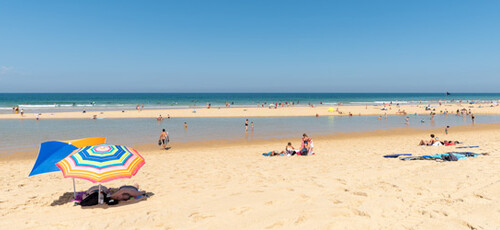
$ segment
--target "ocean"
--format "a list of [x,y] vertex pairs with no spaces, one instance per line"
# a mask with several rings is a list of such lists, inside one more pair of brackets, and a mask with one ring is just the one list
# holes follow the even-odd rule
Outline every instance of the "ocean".
[[137,104],[144,105],[146,109],[182,108],[205,107],[208,102],[214,107],[224,107],[225,103],[230,103],[232,107],[238,107],[253,106],[264,103],[294,102],[298,106],[310,104],[317,105],[321,103],[325,105],[341,103],[346,105],[367,104],[379,104],[391,102],[404,104],[409,103],[431,103],[439,100],[443,102],[458,101],[500,101],[500,93],[453,93],[448,96],[444,93],[0,93],[0,113],[10,113],[13,106],[19,106],[27,112],[70,111],[86,109],[87,111],[98,110],[121,110],[134,109]]

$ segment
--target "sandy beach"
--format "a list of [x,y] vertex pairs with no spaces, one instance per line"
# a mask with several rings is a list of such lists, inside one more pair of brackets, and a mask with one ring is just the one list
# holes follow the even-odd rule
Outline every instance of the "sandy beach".
[[[64,179],[60,173],[51,173],[28,178],[28,174],[35,160],[34,154],[26,154],[21,157],[5,158],[0,161],[1,178],[0,223],[11,229],[293,229],[500,229],[500,173],[499,162],[500,124],[482,125],[455,127],[446,137],[442,130],[428,130],[398,129],[361,133],[352,133],[314,137],[316,155],[305,157],[263,157],[261,153],[273,150],[282,150],[289,140],[295,145],[299,145],[300,138],[288,139],[264,140],[252,143],[242,141],[224,142],[210,142],[173,145],[169,151],[161,150],[156,146],[135,146],[146,159],[146,164],[135,177],[106,183],[108,187],[137,183],[145,190],[155,194],[146,200],[125,202],[115,206],[98,206],[83,208],[70,202],[72,194],[72,183],[70,179]],[[480,149],[469,149],[475,152],[489,152],[490,156],[463,159],[456,162],[416,161],[405,161],[382,158],[384,154],[409,153],[416,155],[440,153],[460,150],[453,147],[421,147],[416,144],[421,139],[428,138],[428,133],[436,133],[441,139],[460,140],[466,145],[479,145]],[[94,184],[77,179],[77,190],[85,190]]]
[[[38,117],[41,119],[91,119],[95,116],[98,118],[156,118],[160,115],[165,118],[169,115],[173,118],[220,117],[273,117],[296,116],[336,116],[348,116],[350,112],[353,115],[383,115],[426,114],[430,114],[431,111],[437,114],[443,114],[446,110],[450,114],[456,114],[456,110],[469,109],[475,114],[500,114],[500,106],[488,103],[482,104],[432,104],[430,110],[426,110],[427,105],[389,105],[385,106],[381,105],[376,106],[372,105],[327,106],[323,105],[313,107],[309,106],[280,107],[276,108],[261,107],[235,108],[225,108],[213,107],[209,109],[205,108],[187,109],[147,109],[141,111],[135,110],[103,111],[69,112],[59,112],[43,113]],[[25,112],[23,116],[19,114],[0,114],[0,119],[35,119],[37,115],[36,113]],[[328,110],[333,107],[333,111]]]

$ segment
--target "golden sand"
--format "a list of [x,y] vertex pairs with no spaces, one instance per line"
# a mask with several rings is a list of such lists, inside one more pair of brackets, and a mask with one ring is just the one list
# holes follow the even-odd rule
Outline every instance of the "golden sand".
[[[430,114],[431,111],[425,109],[426,105],[403,105],[399,106],[393,105],[384,107],[388,110],[382,110],[384,106],[376,106],[362,105],[364,106],[333,106],[333,112],[329,111],[330,106],[303,107],[299,106],[291,107],[279,107],[275,109],[251,107],[247,108],[218,108],[214,107],[210,109],[205,108],[187,109],[148,109],[140,111],[135,110],[119,111],[86,111],[86,113],[78,112],[63,112],[43,113],[38,117],[41,119],[92,119],[94,115],[98,118],[155,118],[161,115],[165,118],[169,115],[173,118],[220,117],[273,117],[296,116],[332,116],[346,116],[350,113],[354,115],[403,115],[403,110],[408,114]],[[446,104],[440,105],[436,104],[432,106],[437,114],[443,113],[447,111],[451,114],[455,114],[457,109],[463,109],[470,110],[475,114],[500,114],[500,106],[493,106],[490,104],[476,104],[472,105],[466,104]],[[24,116],[17,114],[0,114],[0,119],[35,119],[37,114],[31,113],[25,113]],[[196,113],[192,112],[196,109]]]
[[[446,137],[442,130],[424,130],[402,129],[313,137],[317,155],[305,157],[263,157],[261,153],[273,150],[281,150],[289,140],[297,146],[300,139],[266,140],[250,143],[242,141],[192,143],[188,145],[173,145],[171,149],[166,151],[153,146],[136,146],[146,160],[146,164],[135,177],[106,183],[108,187],[137,183],[145,190],[156,194],[144,201],[128,201],[115,206],[97,206],[85,208],[71,204],[72,184],[71,179],[64,179],[60,173],[51,173],[28,178],[28,174],[35,160],[35,156],[0,160],[0,180],[2,195],[0,199],[0,227],[7,229],[454,229],[498,229],[500,225],[500,124],[453,127]],[[421,147],[416,145],[420,139],[427,138],[432,131],[443,139],[463,141],[467,145],[480,145],[480,149],[469,149],[475,152],[490,152],[490,156],[463,159],[456,162],[416,161],[405,161],[383,158],[382,155],[396,153],[431,154],[459,150],[454,147]],[[92,183],[77,179],[77,189],[82,190],[89,188]]]

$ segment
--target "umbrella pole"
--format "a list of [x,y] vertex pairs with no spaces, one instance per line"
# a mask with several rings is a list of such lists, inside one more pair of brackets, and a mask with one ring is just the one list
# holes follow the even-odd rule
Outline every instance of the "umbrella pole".
[[74,198],[76,201],[76,189],[75,184],[75,180],[73,177],[73,182],[74,194]]
[[104,204],[101,202],[101,184],[99,184],[98,199],[98,204],[100,205]]

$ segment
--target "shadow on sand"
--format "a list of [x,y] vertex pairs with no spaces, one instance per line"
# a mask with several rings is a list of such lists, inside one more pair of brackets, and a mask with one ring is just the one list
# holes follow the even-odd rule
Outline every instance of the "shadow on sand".
[[[151,192],[146,192],[145,196],[142,197],[138,199],[132,199],[125,201],[120,201],[118,204],[114,205],[105,205],[107,204],[101,205],[96,205],[92,206],[82,207],[82,209],[102,208],[117,207],[133,204],[146,200],[155,194]],[[60,196],[57,200],[54,200],[51,204],[51,206],[55,206],[62,205],[73,202],[74,198],[74,193],[72,192],[65,192],[64,194]],[[75,201],[75,206],[78,205]]]

